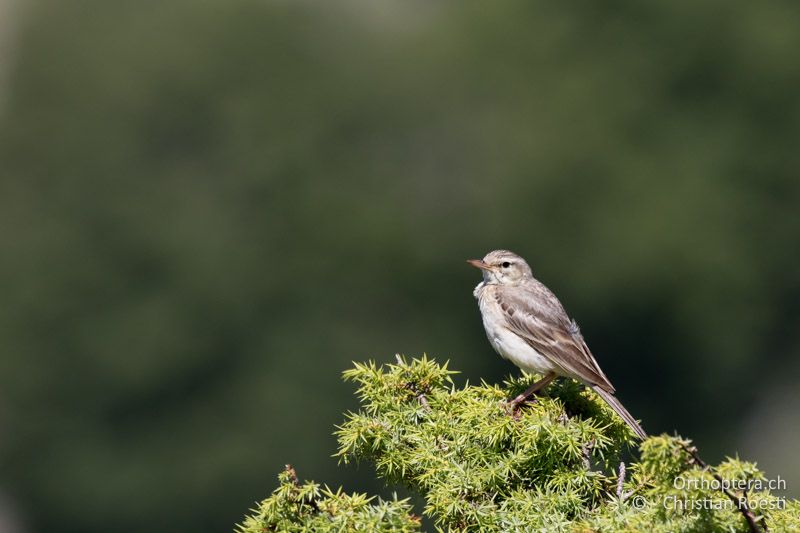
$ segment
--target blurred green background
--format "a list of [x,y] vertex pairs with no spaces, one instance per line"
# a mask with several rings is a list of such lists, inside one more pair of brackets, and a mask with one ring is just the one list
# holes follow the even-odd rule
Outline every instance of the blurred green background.
[[0,531],[229,531],[255,501],[268,495],[283,464],[294,463],[300,476],[354,490],[385,493],[369,468],[336,467],[333,427],[357,403],[339,374],[355,360],[393,361],[395,353],[435,355],[463,372],[458,381],[497,381],[517,370],[494,354],[484,336],[472,290],[480,276],[463,261],[502,246],[523,255],[576,319],[623,402],[651,433],[675,431],[695,439],[708,462],[737,453],[787,480],[790,495],[800,495],[798,374],[800,370],[800,63],[800,5],[792,2],[628,2],[216,1],[0,1],[0,507]]

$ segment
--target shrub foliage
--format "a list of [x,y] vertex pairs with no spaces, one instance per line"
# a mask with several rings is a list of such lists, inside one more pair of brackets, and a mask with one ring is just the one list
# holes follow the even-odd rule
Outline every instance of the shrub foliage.
[[[398,364],[379,366],[373,363],[359,364],[344,373],[345,379],[357,383],[362,409],[349,415],[337,431],[340,460],[345,463],[369,461],[386,482],[406,485],[425,498],[424,514],[442,531],[650,531],[654,533],[746,531],[768,527],[770,531],[800,531],[800,503],[774,495],[768,490],[765,475],[752,463],[730,458],[714,468],[699,462],[690,442],[677,436],[657,435],[639,443],[626,425],[589,389],[572,380],[561,379],[533,404],[512,414],[504,401],[524,390],[537,375],[511,379],[503,384],[456,387],[451,378],[455,372],[425,356],[408,362],[398,355]],[[360,494],[348,495],[311,483],[299,484],[291,468],[280,475],[280,487],[238,526],[241,532],[286,531],[413,531],[421,527],[407,500],[377,501]],[[624,461],[638,443],[639,461]],[[720,480],[728,485],[728,493],[722,492]],[[751,521],[742,508],[746,503]]]

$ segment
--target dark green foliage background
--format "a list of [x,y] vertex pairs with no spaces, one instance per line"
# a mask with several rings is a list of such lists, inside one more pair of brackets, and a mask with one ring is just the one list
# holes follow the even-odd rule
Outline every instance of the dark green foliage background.
[[696,442],[710,463],[735,453],[788,480],[789,492],[797,496],[800,466],[789,450],[800,436],[795,381],[800,353],[800,150],[799,6],[788,2],[491,2],[327,2],[38,0],[19,9],[14,45],[5,57],[0,126],[0,489],[31,529],[50,531],[228,531],[254,501],[269,494],[284,463],[296,463],[300,477],[363,492],[381,491],[370,468],[336,468],[332,429],[356,403],[339,373],[355,360],[392,361],[394,352],[450,357],[465,379],[495,382],[514,369],[494,354],[484,337],[471,291],[479,277],[463,261],[502,246],[517,251],[564,301],[627,406],[651,433],[676,430]]

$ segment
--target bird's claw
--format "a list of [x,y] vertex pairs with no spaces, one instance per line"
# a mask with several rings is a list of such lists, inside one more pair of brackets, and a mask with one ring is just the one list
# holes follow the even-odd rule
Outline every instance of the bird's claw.
[[539,403],[535,397],[527,398],[518,397],[505,403],[505,408],[507,413],[515,419],[519,419],[520,415],[520,411],[522,407],[531,406]]

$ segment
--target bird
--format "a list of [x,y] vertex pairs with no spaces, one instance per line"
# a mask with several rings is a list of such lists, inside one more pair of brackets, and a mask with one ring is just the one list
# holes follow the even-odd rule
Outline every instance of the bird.
[[466,261],[482,271],[483,279],[475,288],[473,294],[478,301],[483,323],[489,342],[497,353],[527,373],[544,375],[521,394],[508,402],[514,412],[533,395],[542,390],[557,377],[575,378],[595,391],[628,425],[640,439],[646,439],[648,435],[614,395],[615,389],[590,351],[575,320],[571,319],[554,293],[533,276],[531,268],[523,258],[509,250],[493,250],[480,259],[471,259]]

